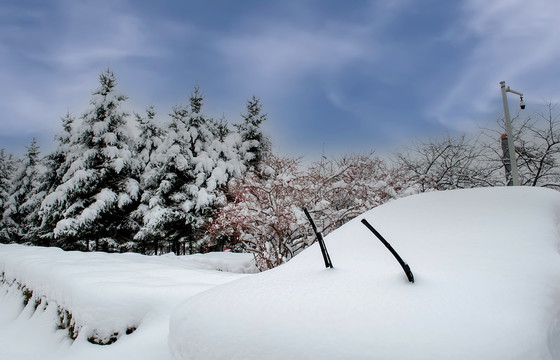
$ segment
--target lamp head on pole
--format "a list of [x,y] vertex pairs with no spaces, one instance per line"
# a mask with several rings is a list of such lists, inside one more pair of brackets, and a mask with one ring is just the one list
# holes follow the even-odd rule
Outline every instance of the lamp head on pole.
[[524,102],[523,101],[523,96],[520,96],[520,109],[523,110],[524,110],[526,106]]

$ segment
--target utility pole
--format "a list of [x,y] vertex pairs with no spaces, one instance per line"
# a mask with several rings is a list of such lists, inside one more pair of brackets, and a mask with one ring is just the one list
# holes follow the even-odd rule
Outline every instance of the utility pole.
[[512,186],[513,182],[511,172],[511,166],[508,145],[508,139],[506,134],[502,134],[500,140],[501,140],[502,154],[503,154],[502,159],[504,166],[505,169],[506,183],[507,186]]
[[507,138],[507,142],[510,161],[512,181],[513,181],[513,186],[519,186],[520,182],[515,149],[514,140],[512,132],[512,128],[507,97],[507,92],[511,92],[520,96],[520,108],[523,109],[525,108],[525,104],[523,102],[523,94],[519,92],[512,90],[508,87],[506,89],[505,81],[500,81],[502,96],[504,110],[505,120],[505,125]]

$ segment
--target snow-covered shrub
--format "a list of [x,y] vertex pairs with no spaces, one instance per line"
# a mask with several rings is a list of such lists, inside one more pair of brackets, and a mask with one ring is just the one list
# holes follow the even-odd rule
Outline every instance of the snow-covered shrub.
[[244,249],[254,253],[257,265],[262,271],[279,265],[289,260],[306,245],[302,240],[301,228],[298,223],[298,214],[304,204],[302,194],[302,188],[299,182],[302,177],[299,167],[301,160],[284,157],[269,156],[264,162],[261,173],[248,172],[243,179],[229,185],[229,197],[233,199],[212,218],[208,225],[208,232],[213,240],[228,236],[230,244],[242,244]]
[[227,242],[229,246],[241,246],[247,251],[254,253],[257,265],[261,270],[270,269],[287,261],[316,240],[303,211],[304,206],[308,208],[319,228],[325,235],[354,217],[372,208],[395,198],[406,195],[410,192],[409,185],[396,178],[397,173],[387,167],[385,162],[371,154],[361,155],[350,155],[335,159],[317,162],[305,169],[301,167],[301,159],[286,157],[269,156],[263,161],[260,171],[250,171],[243,179],[230,184],[228,194],[231,201],[209,220],[207,225],[210,247]]
[[366,211],[391,200],[411,193],[411,183],[402,180],[397,169],[392,169],[381,159],[372,153],[346,155],[333,159],[327,159],[311,164],[306,171],[303,187],[308,194],[306,203],[311,214],[317,219],[316,221],[325,234],[337,228],[348,221]]

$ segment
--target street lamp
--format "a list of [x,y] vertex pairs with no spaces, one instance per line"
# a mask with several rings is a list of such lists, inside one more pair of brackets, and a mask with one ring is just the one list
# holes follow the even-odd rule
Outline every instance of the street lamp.
[[519,92],[512,90],[508,87],[505,86],[505,81],[500,81],[503,102],[505,118],[505,123],[506,133],[508,141],[508,149],[510,161],[511,169],[511,173],[513,182],[513,186],[519,186],[520,184],[518,169],[516,160],[516,156],[515,149],[512,132],[512,128],[507,99],[506,93],[509,92],[516,94],[520,97],[520,108],[525,110],[525,105],[523,101],[523,94]]

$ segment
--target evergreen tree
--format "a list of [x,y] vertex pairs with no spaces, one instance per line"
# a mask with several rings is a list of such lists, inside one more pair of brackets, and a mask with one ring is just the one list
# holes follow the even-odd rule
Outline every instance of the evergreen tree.
[[78,241],[86,241],[89,249],[89,241],[94,240],[96,250],[102,245],[104,250],[121,247],[130,239],[131,225],[129,214],[139,196],[139,185],[134,175],[138,165],[133,157],[131,139],[127,126],[128,114],[122,110],[122,103],[128,98],[115,90],[117,83],[113,73],[108,70],[99,75],[100,86],[93,94],[90,110],[83,115],[82,123],[72,140],[65,164],[68,168],[62,179],[63,183],[45,199],[45,206],[54,208],[62,217],[53,230],[53,234],[58,240],[60,245],[67,248],[80,248]]
[[134,238],[136,249],[143,253],[146,253],[151,242],[154,242],[154,253],[156,254],[159,247],[158,238],[153,236],[149,231],[142,231],[145,219],[150,215],[150,205],[155,201],[151,199],[154,195],[154,183],[151,181],[158,175],[160,159],[157,158],[158,154],[158,149],[162,146],[164,137],[166,139],[166,131],[155,122],[155,112],[153,107],[146,109],[146,117],[136,114],[137,125],[140,133],[135,149],[135,153],[140,165],[138,176],[140,180],[140,202],[132,214],[132,218],[134,222],[136,234]]
[[13,160],[11,154],[7,157],[5,153],[5,149],[3,147],[0,151],[0,214],[3,214],[5,207],[5,202],[6,202],[10,192],[10,181],[12,174],[14,170],[14,165]]
[[218,140],[223,142],[231,133],[226,119],[224,118],[221,119],[217,121],[212,121],[212,126],[213,132]]
[[240,165],[235,162],[236,158],[225,156],[224,145],[216,135],[211,121],[201,113],[203,98],[197,85],[190,98],[189,108],[179,106],[175,107],[170,115],[172,119],[165,141],[151,160],[145,173],[146,195],[149,200],[142,227],[134,239],[150,237],[156,239],[167,238],[171,243],[172,252],[181,252],[180,244],[189,245],[189,252],[196,251],[196,242],[202,235],[202,228],[206,218],[212,211],[215,204],[221,197],[221,190],[231,175],[239,171]]
[[140,132],[139,137],[136,142],[135,151],[136,156],[139,160],[140,172],[143,172],[145,167],[147,166],[150,161],[152,154],[154,154],[158,147],[162,145],[165,136],[165,132],[155,121],[155,115],[156,115],[153,105],[146,110],[146,116],[145,118],[138,114],[135,114],[138,127]]
[[35,190],[38,186],[39,174],[39,148],[34,137],[29,147],[27,147],[27,153],[20,167],[16,172],[12,180],[13,185],[4,206],[4,210],[0,224],[2,231],[2,236],[3,241],[21,243],[26,240],[26,236],[31,225],[28,220],[28,217],[34,215],[35,207],[33,202]]
[[242,124],[236,125],[242,141],[241,150],[243,158],[249,169],[258,169],[258,167],[263,160],[270,152],[270,141],[262,132],[260,127],[263,122],[267,120],[267,115],[262,113],[262,106],[259,99],[253,95],[252,99],[247,101],[247,114],[243,114],[242,116],[244,120]]
[[61,119],[62,123],[62,131],[55,135],[55,141],[59,144],[54,152],[45,157],[43,161],[45,168],[45,172],[40,183],[39,194],[44,194],[38,213],[40,223],[36,230],[35,243],[39,245],[46,246],[51,245],[54,241],[54,235],[53,231],[58,221],[62,219],[62,214],[59,207],[55,206],[56,204],[50,203],[53,199],[47,195],[54,193],[59,185],[63,184],[63,178],[70,164],[67,161],[69,156],[72,134],[73,125],[75,121],[74,117],[68,113]]
[[11,179],[15,170],[14,160],[11,154],[6,157],[5,149],[1,148],[0,151],[0,242],[9,242],[9,235],[6,228],[4,226],[2,220],[4,212],[7,206],[7,202],[11,192]]

